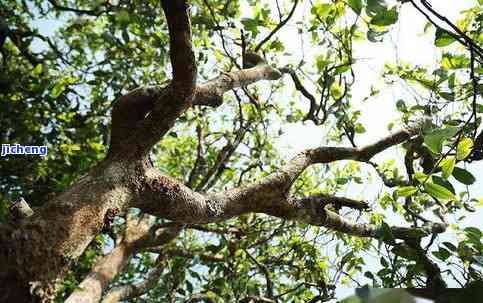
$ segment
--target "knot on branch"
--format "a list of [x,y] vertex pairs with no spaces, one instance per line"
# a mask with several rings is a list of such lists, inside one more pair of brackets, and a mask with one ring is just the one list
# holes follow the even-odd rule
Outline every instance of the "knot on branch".
[[243,54],[243,59],[242,57],[243,63],[243,68],[250,68],[259,65],[266,64],[266,62],[263,57],[253,52],[248,51]]
[[34,212],[29,205],[22,196],[19,199],[15,200],[9,208],[9,211],[11,216],[15,221],[24,219],[29,217],[33,215],[35,213]]
[[267,69],[267,73],[265,78],[268,80],[276,80],[282,77],[282,74],[278,69],[274,68],[267,63],[263,57],[258,54],[253,52],[248,51],[243,54],[243,67],[244,69],[251,68],[257,66],[265,66]]

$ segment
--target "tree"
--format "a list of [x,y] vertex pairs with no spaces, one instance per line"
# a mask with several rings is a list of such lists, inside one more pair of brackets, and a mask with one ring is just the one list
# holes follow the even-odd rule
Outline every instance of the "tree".
[[[1,162],[2,213],[5,218],[0,224],[0,302],[62,301],[71,302],[115,302],[143,297],[142,301],[222,302],[329,301],[342,278],[353,277],[377,287],[426,287],[435,299],[451,283],[469,286],[482,281],[482,234],[479,228],[450,226],[460,237],[451,241],[437,241],[448,230],[448,217],[471,212],[479,201],[467,187],[457,186],[455,181],[470,186],[477,178],[466,168],[482,159],[483,134],[480,130],[481,67],[482,11],[478,5],[466,11],[456,26],[425,1],[402,1],[393,6],[377,0],[321,1],[308,3],[310,18],[296,23],[297,34],[322,53],[285,54],[286,45],[278,35],[302,8],[300,1],[192,1],[191,6],[184,0],[140,1],[6,1],[0,8],[2,32],[1,114],[2,142],[49,146],[50,154],[40,161],[33,157],[4,157]],[[353,46],[357,38],[379,43],[407,5],[421,12],[435,31],[434,43],[442,53],[439,67],[423,67],[397,63],[387,64],[383,77],[403,79],[428,96],[394,102],[401,116],[389,134],[360,147],[356,139],[366,131],[352,100],[352,86],[355,80]],[[328,129],[326,144],[302,151],[284,162],[272,142],[283,122],[305,121]],[[362,184],[367,167],[372,167],[386,187],[377,201],[363,201],[339,195],[351,184]],[[400,173],[395,162],[377,163],[374,156],[401,144],[404,152],[404,173]],[[58,19],[55,33],[39,33],[35,19]],[[363,255],[376,251],[383,269],[368,269]],[[34,208],[31,216],[25,202],[15,203],[8,214],[6,202],[22,196]],[[407,223],[400,226],[391,223],[390,212]],[[297,64],[282,64],[289,57],[297,57]],[[287,102],[298,97],[307,103]],[[248,6],[254,14],[243,17]],[[322,251],[330,246],[332,255]]]

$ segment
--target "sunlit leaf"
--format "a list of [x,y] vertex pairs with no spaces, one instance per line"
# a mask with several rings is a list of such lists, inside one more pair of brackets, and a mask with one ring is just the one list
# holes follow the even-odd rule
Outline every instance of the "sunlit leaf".
[[456,198],[454,194],[449,191],[449,190],[442,186],[434,183],[428,180],[425,184],[424,182],[424,188],[427,193],[433,197],[437,199],[444,200],[456,200]]
[[446,179],[453,173],[454,166],[455,168],[456,161],[455,157],[447,157],[441,161],[440,166],[442,170],[442,177]]
[[470,138],[462,138],[458,143],[456,151],[456,156],[457,160],[463,160],[468,157],[471,153],[473,148],[473,140]]
[[396,191],[398,196],[401,197],[407,197],[412,195],[418,191],[418,190],[416,187],[412,186],[407,186],[405,187],[401,187]]
[[449,45],[456,41],[447,31],[437,27],[435,35],[435,39],[434,44],[438,47],[444,47]]

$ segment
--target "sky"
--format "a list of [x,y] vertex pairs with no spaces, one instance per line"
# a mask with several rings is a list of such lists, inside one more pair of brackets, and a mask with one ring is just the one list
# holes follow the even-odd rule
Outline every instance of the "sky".
[[[373,43],[366,41],[354,43],[354,55],[356,62],[353,67],[357,79],[352,87],[353,93],[352,103],[355,109],[361,110],[361,122],[368,132],[357,136],[357,142],[361,145],[373,142],[390,134],[387,128],[388,124],[397,120],[400,116],[396,109],[395,103],[399,99],[411,100],[412,96],[408,91],[406,85],[387,85],[380,78],[385,63],[408,62],[415,65],[426,66],[436,65],[440,57],[440,50],[434,47],[433,41],[434,37],[430,34],[422,35],[427,20],[410,5],[402,5],[399,19],[382,43]],[[305,122],[289,123],[283,123],[283,135],[277,140],[276,145],[286,159],[305,149],[320,146],[320,141],[313,138],[324,138],[326,131],[325,126],[316,126],[310,121]],[[461,11],[474,6],[477,0],[432,0],[431,3],[434,9],[447,17],[452,21],[456,21]],[[387,159],[396,158],[402,166],[403,153],[397,148],[393,148],[375,157],[376,162],[380,163]],[[300,46],[292,42],[298,40],[296,30],[292,28],[287,34],[282,33],[278,36],[286,40],[287,47],[293,46],[291,51],[295,53],[299,52]],[[483,197],[483,179],[479,177],[477,181],[471,188],[476,197]],[[483,163],[472,163],[469,170],[477,177],[483,169]],[[371,88],[375,83],[380,93],[364,102],[357,100],[362,100],[368,96]],[[470,218],[469,225],[483,224],[478,221],[478,213]],[[303,9],[297,17],[303,19]],[[361,188],[366,196],[368,188]],[[298,21],[294,18],[292,23]],[[394,130],[399,129],[395,125]]]
[[[354,55],[356,62],[353,67],[356,75],[356,81],[353,87],[353,105],[362,111],[361,122],[367,130],[366,134],[359,135],[358,144],[365,144],[388,135],[387,125],[399,118],[395,105],[398,99],[412,97],[403,85],[387,85],[379,78],[385,62],[407,61],[419,65],[435,65],[440,57],[439,51],[434,47],[432,35],[421,35],[427,20],[409,4],[402,6],[399,19],[382,43],[358,42],[354,44]],[[282,125],[284,133],[276,140],[275,145],[286,159],[305,149],[319,146],[327,130],[322,126],[315,126],[310,122],[288,123]],[[286,45],[287,51],[295,54],[300,53],[301,45],[292,41],[299,41],[295,22],[303,20],[308,8],[308,1],[304,2],[305,8],[297,11],[292,21],[278,35]],[[440,12],[454,22],[462,10],[474,6],[476,0],[431,0],[431,4],[436,11]],[[381,189],[382,185],[372,171],[374,181],[370,184],[352,187],[346,194],[353,198],[376,198]],[[473,195],[483,197],[483,180],[480,176],[479,171],[483,171],[483,163],[475,164],[471,170],[477,178],[477,183],[472,186]],[[43,20],[37,24],[42,34],[51,34],[53,30],[63,22],[54,20],[48,21]],[[483,214],[481,208],[475,213],[471,215],[462,223],[466,226],[477,226],[483,229],[483,224],[478,218]],[[403,155],[399,149],[393,147],[375,159],[381,161],[391,158],[402,159]],[[359,101],[368,95],[371,87],[376,82],[381,93],[365,102]],[[337,288],[337,297],[342,298],[353,294],[353,289]],[[310,50],[306,50],[306,55],[310,56]],[[396,221],[401,221],[397,218],[392,218]]]
[[[380,77],[384,64],[388,62],[408,62],[422,66],[436,65],[440,57],[440,53],[433,43],[434,36],[422,34],[427,21],[424,17],[408,4],[403,6],[400,12],[399,19],[382,43],[359,42],[354,45],[354,55],[357,63],[353,66],[356,77],[356,81],[353,87],[353,105],[362,111],[361,122],[368,132],[358,137],[359,144],[366,144],[388,135],[387,125],[400,117],[395,106],[397,100],[411,97],[404,85],[385,85]],[[310,122],[288,123],[283,126],[284,133],[277,141],[276,146],[284,155],[286,159],[305,149],[315,147],[321,144],[313,138],[323,138],[326,131],[324,127],[316,126]],[[435,10],[441,13],[452,21],[456,21],[461,11],[474,6],[476,1],[470,0],[434,0],[430,2]],[[353,186],[345,193],[353,198],[361,198],[376,197],[381,190],[383,186],[372,171],[374,176],[372,184],[364,184],[364,186]],[[474,197],[483,198],[483,180],[480,173],[483,169],[483,163],[475,163],[469,170],[477,177],[477,182],[470,187]],[[452,221],[458,225],[483,227],[483,211],[480,207],[475,213],[471,214],[462,222]],[[399,148],[393,148],[374,158],[379,162],[392,158],[403,159],[403,154]],[[292,45],[295,53],[300,46],[289,42],[298,40],[296,30],[291,33],[280,34],[286,41],[286,45]],[[370,87],[376,82],[381,93],[365,102],[358,101],[369,95]],[[353,289],[338,287],[336,293],[339,299],[353,294]],[[392,222],[403,222],[398,218],[389,216]],[[450,232],[441,239],[457,236]],[[295,17],[303,18],[303,13]],[[373,263],[378,263],[378,259],[373,259]],[[422,299],[417,302],[430,302]],[[403,167],[401,159],[399,167]]]

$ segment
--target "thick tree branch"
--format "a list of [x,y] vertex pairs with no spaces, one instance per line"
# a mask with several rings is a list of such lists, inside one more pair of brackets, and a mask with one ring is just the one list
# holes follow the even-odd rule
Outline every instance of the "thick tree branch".
[[163,272],[166,259],[164,255],[159,255],[157,259],[154,267],[148,274],[146,278],[142,281],[138,283],[132,284],[126,284],[114,287],[109,290],[102,300],[102,303],[115,303],[124,300],[126,300],[137,297],[145,293],[155,286]]
[[[365,237],[379,237],[380,227],[366,224],[354,224],[326,208],[326,204],[332,204],[337,207],[346,206],[358,209],[367,209],[367,204],[349,199],[322,195],[318,195],[302,199],[287,198],[289,189],[298,176],[310,165],[320,163],[327,163],[339,160],[349,159],[367,162],[376,154],[390,147],[405,141],[418,132],[417,127],[406,130],[402,130],[363,148],[321,147],[305,151],[296,156],[278,171],[255,183],[216,194],[202,194],[194,191],[176,181],[162,175],[154,169],[148,170],[145,176],[144,185],[138,197],[136,206],[149,213],[181,223],[205,223],[221,221],[243,214],[253,212],[264,213],[281,218],[327,227],[345,233]],[[393,228],[394,237],[402,239],[427,235],[427,229],[402,228]]]
[[194,53],[192,46],[190,17],[189,6],[186,0],[162,0],[162,6],[166,16],[170,37],[170,56],[173,73],[173,86],[179,89],[187,91],[189,96],[196,85],[197,70]]
[[216,78],[202,84],[197,87],[193,103],[193,105],[201,105],[215,107],[220,106],[223,102],[223,94],[234,88],[243,87],[261,80],[276,80],[281,77],[281,73],[276,69],[272,67],[262,60],[261,60],[253,67],[222,74]]
[[163,230],[162,232],[153,234],[149,216],[142,216],[139,220],[128,215],[123,240],[111,252],[96,261],[91,271],[81,283],[78,289],[73,292],[66,301],[66,303],[90,303],[99,302],[103,293],[113,279],[122,272],[128,264],[132,256],[147,245],[161,245],[169,242],[175,238],[181,230],[179,226],[175,226],[169,229]]
[[142,295],[155,286],[163,272],[166,260],[172,257],[180,257],[192,259],[192,258],[196,257],[205,262],[224,262],[225,258],[221,255],[213,255],[188,251],[182,248],[175,247],[173,248],[167,248],[161,246],[157,247],[153,247],[146,249],[148,251],[159,254],[154,267],[148,274],[148,276],[141,282],[133,284],[127,284],[116,286],[110,289],[103,298],[102,303],[113,303],[134,298]]
[[[311,197],[310,198],[296,199],[290,198],[280,201],[276,207],[267,207],[263,212],[274,216],[318,226],[323,226],[332,230],[351,235],[362,237],[366,237],[379,238],[383,230],[383,227],[370,224],[360,223],[353,223],[336,213],[326,208],[327,200],[323,198]],[[433,233],[444,233],[445,227],[439,224],[435,224],[432,226],[428,226],[419,228],[401,227],[390,227],[393,236],[397,239],[418,239]]]
[[150,150],[174,124],[177,118],[191,105],[195,92],[197,73],[194,51],[192,47],[189,8],[186,0],[163,0],[162,5],[167,20],[170,40],[170,56],[173,73],[173,79],[167,87],[156,87],[140,88],[118,100],[113,112],[112,139],[111,153],[138,159],[147,155]]
[[256,183],[251,186],[252,190],[257,191],[262,191],[259,187],[266,188],[263,190],[268,190],[271,188],[276,192],[286,193],[297,178],[308,166],[315,164],[329,163],[341,160],[352,160],[364,162],[368,162],[372,157],[388,148],[399,144],[407,140],[419,132],[419,126],[415,126],[410,128],[401,130],[374,143],[361,148],[335,147],[321,147],[307,150],[299,154],[292,159],[277,172]]

